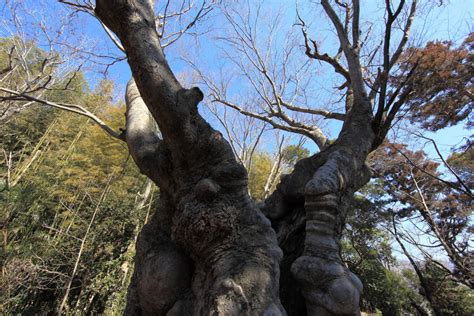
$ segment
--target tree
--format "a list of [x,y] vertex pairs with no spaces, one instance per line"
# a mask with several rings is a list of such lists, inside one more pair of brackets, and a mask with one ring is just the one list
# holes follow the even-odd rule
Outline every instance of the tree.
[[[406,145],[394,144],[387,144],[372,156],[374,169],[377,175],[383,179],[382,183],[384,192],[392,197],[388,201],[402,203],[401,207],[395,207],[395,216],[401,220],[406,220],[412,222],[415,228],[424,234],[431,242],[417,242],[413,235],[408,232],[404,234],[406,239],[421,250],[428,260],[434,260],[429,254],[436,247],[441,247],[454,266],[453,276],[457,276],[460,281],[472,287],[472,251],[469,244],[471,236],[471,225],[469,221],[471,214],[472,199],[469,188],[465,189],[462,181],[446,181],[438,169],[439,164],[427,158],[425,153],[421,150],[414,152],[408,150]],[[415,219],[418,215],[423,219],[418,225]],[[428,252],[425,247],[432,248]],[[450,168],[445,159],[446,166]]]
[[[427,281],[428,277],[425,273],[424,265],[434,265],[443,270],[450,280],[464,284],[472,289],[472,265],[473,255],[469,241],[472,233],[472,226],[470,222],[472,203],[472,185],[469,160],[470,148],[470,140],[464,145],[454,151],[448,159],[443,156],[438,144],[432,139],[423,135],[423,129],[435,131],[448,126],[464,124],[468,128],[472,125],[471,104],[472,76],[470,72],[472,53],[472,34],[469,34],[460,47],[452,49],[452,42],[431,42],[422,48],[410,48],[402,55],[401,68],[410,68],[417,64],[411,83],[414,88],[407,100],[406,115],[412,123],[418,123],[422,129],[415,132],[407,131],[410,136],[432,148],[435,153],[435,159],[429,159],[424,150],[408,150],[409,146],[405,144],[386,143],[371,155],[371,163],[376,176],[380,177],[384,192],[390,196],[386,203],[393,206],[393,235],[413,267],[419,280],[419,285],[434,311],[438,314],[447,313],[438,308],[436,288],[442,286]],[[404,244],[409,244],[420,252],[423,259],[421,262]],[[436,258],[432,253],[441,250],[450,262]],[[405,80],[403,76],[394,76],[392,80],[396,81]]]
[[474,184],[474,150],[470,141],[466,145],[458,151],[453,152],[451,156],[446,160],[449,164],[459,176],[461,180],[469,187],[472,187]]
[[344,231],[342,242],[343,251],[342,256],[350,269],[360,277],[364,284],[364,290],[361,305],[365,311],[375,313],[378,309],[384,315],[399,315],[405,312],[413,313],[413,306],[419,307],[416,293],[409,286],[405,279],[397,270],[397,261],[393,256],[390,244],[390,236],[383,226],[390,214],[382,208],[383,203],[382,193],[376,185],[368,184],[356,199],[348,215],[346,227]]
[[[402,0],[394,8],[389,0],[385,2],[385,19],[381,51],[376,49],[364,55],[365,41],[361,24],[360,2],[321,1],[322,7],[337,35],[338,50],[334,56],[321,52],[318,43],[310,38],[306,24],[302,18],[298,19],[301,29],[307,57],[327,64],[341,76],[345,101],[344,114],[292,104],[279,89],[251,37],[240,32],[244,51],[249,48],[255,55],[254,67],[263,80],[261,86],[262,98],[267,109],[263,115],[226,100],[218,90],[211,91],[215,100],[244,114],[264,121],[273,127],[307,136],[319,146],[321,152],[298,161],[290,174],[282,178],[275,191],[258,208],[248,195],[248,177],[245,168],[237,159],[229,143],[201,117],[197,107],[205,96],[198,87],[188,89],[183,87],[171,70],[163,52],[164,38],[163,34],[169,1],[165,6],[163,15],[155,16],[153,0],[98,0],[94,9],[88,1],[76,3],[65,1],[76,8],[96,15],[120,48],[126,53],[133,76],[126,90],[127,118],[125,134],[115,137],[126,141],[132,157],[141,171],[160,187],[160,200],[155,213],[138,238],[134,275],[128,293],[126,314],[184,314],[259,315],[306,314],[315,315],[326,314],[351,315],[359,313],[359,302],[362,286],[358,278],[347,269],[340,256],[342,231],[355,192],[370,180],[370,171],[366,164],[367,155],[382,143],[413,90],[412,78],[417,66],[404,70],[404,79],[394,83],[389,80],[405,48],[417,5],[417,0],[408,5]],[[286,110],[343,121],[342,130],[333,142],[317,126],[304,124],[285,114]],[[401,24],[400,38],[393,49],[393,35]],[[381,62],[377,70],[372,61],[377,53]],[[206,10],[203,4],[197,16]]]
[[[95,10],[97,15],[119,38],[127,54],[134,79],[128,86],[128,124],[133,124],[132,115],[141,108],[141,127],[152,122],[148,109],[160,128],[163,140],[159,139],[150,128],[135,133],[135,128],[127,128],[127,143],[139,168],[159,185],[161,192],[161,207],[150,224],[144,228],[139,239],[135,275],[129,294],[128,313],[151,312],[157,313],[193,311],[199,313],[279,314],[283,312],[278,293],[281,253],[273,230],[257,208],[250,202],[246,188],[246,172],[236,161],[227,142],[203,120],[197,111],[197,105],[204,98],[199,88],[185,89],[179,84],[169,67],[162,50],[151,3],[146,1],[116,2],[98,1]],[[290,266],[305,298],[308,314],[316,314],[324,311],[339,314],[352,314],[358,311],[361,282],[340,262],[338,242],[349,202],[354,192],[369,180],[370,173],[364,162],[368,154],[384,137],[404,98],[388,102],[381,93],[377,114],[372,113],[373,96],[367,95],[360,59],[359,3],[355,0],[351,34],[345,27],[329,2],[323,0],[322,5],[336,30],[348,67],[342,71],[352,91],[352,101],[344,119],[344,125],[338,139],[330,146],[319,140],[323,152],[297,163],[292,174],[283,179],[275,192],[265,203],[264,213],[275,222],[298,209],[306,212],[305,247]],[[387,4],[388,18],[383,70],[374,83],[373,91],[386,90],[388,74],[398,58],[406,42],[405,35],[394,54],[390,54],[390,28],[405,5],[402,1],[395,11]],[[414,1],[405,31],[407,35],[416,6]],[[280,245],[285,253],[285,240],[280,240]],[[290,272],[287,266],[281,277]],[[163,298],[158,303],[155,296]],[[151,259],[149,253],[157,254]]]
[[[443,286],[449,283],[456,283],[457,290],[448,292],[453,302],[463,301],[465,293],[472,291],[472,252],[469,242],[472,233],[470,223],[472,198],[470,197],[471,191],[441,154],[437,145],[433,140],[425,138],[429,144],[434,146],[439,156],[439,160],[444,168],[445,174],[439,169],[440,163],[430,160],[423,150],[411,151],[405,144],[394,144],[386,142],[371,155],[370,160],[376,179],[372,184],[378,197],[371,197],[372,204],[378,204],[379,212],[387,217],[377,223],[390,232],[413,269],[413,278],[409,278],[410,282],[429,303],[429,307],[437,315],[443,315],[447,313],[455,313],[457,303],[453,303],[453,309],[442,309],[442,296],[437,295]],[[447,278],[432,278],[426,266],[436,267]],[[425,310],[419,302],[411,301],[418,310]],[[448,278],[449,282],[443,285]],[[410,295],[413,299],[416,295]]]
[[437,310],[439,315],[468,315],[474,313],[474,305],[472,302],[472,291],[465,286],[461,285],[452,279],[446,271],[428,260],[422,268],[430,289],[433,293],[434,301],[434,309]]
[[[474,56],[472,52],[474,47],[474,33],[470,33],[459,47],[453,48],[453,43],[449,41],[441,42],[429,42],[424,48],[410,48],[404,54],[400,63],[400,67],[405,70],[412,69],[415,64],[417,65],[411,83],[413,92],[407,101],[410,121],[419,123],[423,128],[434,131],[457,124],[468,119],[467,126],[473,125],[471,114],[474,102],[473,69]],[[394,76],[393,81],[406,80],[405,76]]]

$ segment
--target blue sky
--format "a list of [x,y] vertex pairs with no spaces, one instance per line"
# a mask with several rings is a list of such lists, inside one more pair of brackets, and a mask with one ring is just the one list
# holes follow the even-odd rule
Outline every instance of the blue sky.
[[[418,9],[424,16],[415,19],[412,35],[420,42],[426,42],[430,40],[450,40],[459,44],[463,39],[473,28],[474,0],[452,0],[442,7],[433,6],[434,1],[423,1]],[[210,33],[201,36],[196,39],[190,36],[185,36],[175,45],[167,50],[167,56],[172,68],[177,74],[188,73],[190,68],[180,57],[183,50],[188,54],[199,54],[199,60],[205,63],[207,67],[215,69],[224,61],[219,58],[219,44],[213,39],[225,29],[225,21],[221,18],[211,20],[212,27]],[[69,18],[65,36],[71,43],[78,42],[97,53],[118,56],[123,55],[111,42],[98,22],[93,18],[85,14],[79,14]],[[54,29],[59,23],[59,19],[67,17],[67,10],[55,0],[25,1],[16,1],[21,4],[31,13],[31,17],[25,17],[30,22],[42,18]],[[299,1],[299,10],[310,26],[310,34],[323,41],[323,46],[330,50],[334,47],[331,43],[332,30],[318,6],[306,7]],[[295,21],[295,4],[289,1],[268,0],[262,2],[263,17],[266,18],[275,13],[280,13],[282,17],[282,30],[291,28]],[[460,125],[434,133],[428,135],[437,140],[444,154],[448,155],[451,147],[459,143],[465,137],[471,136],[469,132]],[[130,70],[125,60],[117,63],[109,68],[106,77],[116,82],[117,98],[122,98],[125,85],[130,77]],[[372,18],[377,15],[382,2],[374,0],[364,0],[362,4],[362,20]],[[103,74],[97,72],[97,65],[91,65],[86,69],[89,82],[94,85],[103,78]],[[315,85],[324,86],[328,77],[328,69],[323,67],[321,79],[315,78]],[[336,136],[340,126],[337,122],[328,124],[326,130],[332,137]],[[320,95],[323,99],[331,95],[331,86],[326,90],[320,89]],[[317,149],[308,141],[308,148],[313,152]],[[425,15],[427,3],[431,5],[430,13]],[[30,37],[38,37],[37,33],[31,32]],[[431,155],[433,151],[427,147],[426,149]],[[316,105],[321,100],[315,100]],[[100,61],[107,62],[107,58]],[[253,4],[257,1],[248,1]],[[188,47],[195,51],[190,52]],[[216,123],[210,118],[211,123]],[[8,14],[3,18],[9,18]]]

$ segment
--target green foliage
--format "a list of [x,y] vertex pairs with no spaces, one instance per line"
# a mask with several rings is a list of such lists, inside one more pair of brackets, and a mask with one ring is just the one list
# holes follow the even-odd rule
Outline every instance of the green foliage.
[[474,290],[471,289],[454,281],[446,271],[432,262],[427,262],[423,268],[423,274],[429,287],[432,292],[433,299],[433,308],[438,311],[443,315],[474,315]]
[[[373,313],[379,310],[384,315],[401,315],[412,310],[410,298],[417,296],[409,286],[405,279],[393,269],[398,265],[392,254],[392,249],[390,243],[390,236],[380,227],[380,223],[386,221],[385,214],[379,211],[378,205],[359,195],[355,200],[347,219],[347,226],[342,241],[343,257],[350,269],[360,277],[364,284],[363,301],[362,305],[365,310]],[[374,194],[378,192],[375,184],[370,184],[364,189],[365,193],[370,192]]]
[[[406,173],[398,171],[405,167],[395,155],[391,155],[392,163],[386,163],[383,170],[391,170],[385,179],[375,179],[363,188],[351,206],[347,219],[347,225],[342,241],[343,257],[350,269],[358,275],[364,283],[363,308],[367,311],[372,312],[381,311],[383,315],[397,315],[426,313],[429,309],[436,311],[437,315],[472,315],[472,300],[474,292],[454,279],[452,274],[441,268],[428,259],[424,262],[416,264],[424,267],[421,272],[426,284],[423,287],[419,277],[412,269],[399,270],[401,265],[392,255],[391,239],[385,227],[391,227],[391,219],[397,212],[385,206],[395,200],[388,194],[393,190],[386,186],[387,180],[395,183],[397,188],[402,188],[407,191],[412,189]],[[417,160],[418,164],[423,164],[437,166],[429,161]],[[444,212],[443,208],[437,208],[435,212]],[[445,217],[446,222],[454,217]],[[450,227],[443,224],[442,228]],[[431,204],[437,201],[427,201]],[[382,162],[377,162],[381,166]],[[440,224],[442,219],[440,215]]]
[[452,155],[447,160],[449,164],[455,171],[459,176],[465,184],[471,188],[474,186],[474,149],[469,141],[468,147],[465,150],[457,152],[452,153]]
[[[35,106],[17,115],[4,126],[6,136],[0,139],[0,146],[12,156],[11,181],[0,193],[0,217],[3,224],[3,250],[0,258],[4,273],[0,281],[2,306],[2,312],[8,314],[55,314],[65,294],[69,281],[73,275],[71,290],[67,298],[66,313],[71,314],[94,313],[120,314],[123,308],[124,297],[131,273],[135,239],[150,209],[151,197],[146,200],[145,207],[137,209],[138,192],[142,191],[147,180],[140,174],[130,158],[125,145],[109,137],[99,128],[84,118],[65,112],[58,112],[42,106]],[[102,83],[96,91],[89,92],[79,75],[69,91],[62,91],[54,97],[71,99],[104,118],[114,129],[124,125],[123,104],[111,104],[113,86],[107,82]],[[77,271],[72,273],[77,261]],[[82,239],[85,244],[81,250]]]
[[298,161],[309,156],[309,150],[299,145],[290,145],[283,148],[279,154],[274,157],[265,152],[258,152],[253,155],[249,173],[249,191],[253,200],[261,200],[265,198],[267,194],[271,193],[276,187],[281,175],[286,173],[290,173],[297,161]]
[[270,155],[266,153],[261,153],[259,152],[253,155],[251,170],[249,172],[249,183],[248,187],[251,194],[252,198],[256,200],[260,200],[264,198],[265,190],[265,186],[270,175],[273,163],[274,163]]
[[282,149],[282,159],[289,167],[293,167],[298,161],[309,156],[310,153],[309,150],[299,145],[290,145]]
[[355,272],[364,280],[364,288],[363,299],[368,305],[381,311],[383,315],[402,315],[407,312],[413,313],[411,298],[421,300],[418,294],[411,289],[405,279],[399,273],[389,270],[381,265],[377,260],[365,260]]

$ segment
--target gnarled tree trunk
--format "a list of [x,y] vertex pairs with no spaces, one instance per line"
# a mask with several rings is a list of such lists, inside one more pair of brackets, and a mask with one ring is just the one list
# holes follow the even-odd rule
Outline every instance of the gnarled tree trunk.
[[[341,262],[339,241],[352,194],[369,180],[369,172],[364,162],[373,145],[375,135],[372,129],[372,107],[366,95],[358,61],[352,47],[342,45],[348,60],[353,95],[352,105],[337,141],[312,157],[300,161],[291,175],[286,176],[260,210],[248,197],[246,170],[235,158],[229,145],[220,133],[211,128],[198,113],[197,106],[204,96],[198,88],[184,89],[172,73],[165,59],[156,30],[152,2],[145,0],[97,0],[96,14],[120,39],[126,52],[134,78],[127,87],[127,121],[126,140],[133,158],[143,173],[152,179],[160,188],[160,199],[157,211],[138,237],[135,271],[129,290],[126,314],[175,315],[329,315],[354,315],[359,313],[359,298],[362,288],[361,282]],[[155,131],[155,120],[161,132],[161,138]]]
[[[198,88],[184,89],[178,82],[169,68],[160,46],[151,3],[147,1],[97,1],[97,14],[120,38],[126,51],[136,85],[132,81],[127,88],[128,117],[126,139],[133,157],[142,171],[158,184],[160,191],[160,204],[149,224],[144,227],[137,242],[136,268],[128,296],[127,314],[182,315],[191,314],[219,314],[224,315],[261,314],[276,315],[284,313],[279,298],[279,264],[282,254],[269,220],[261,212],[250,199],[247,192],[247,174],[245,168],[236,161],[230,147],[219,132],[212,129],[198,113],[197,106],[204,96]],[[147,113],[148,108],[158,124],[163,140],[154,134],[152,118]]]

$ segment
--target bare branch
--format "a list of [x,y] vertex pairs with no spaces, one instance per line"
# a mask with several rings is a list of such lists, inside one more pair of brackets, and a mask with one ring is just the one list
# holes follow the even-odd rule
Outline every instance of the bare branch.
[[[308,57],[325,62],[332,66],[336,72],[340,74],[344,77],[347,82],[350,82],[351,80],[348,70],[343,67],[336,58],[330,57],[327,53],[321,54],[318,49],[317,41],[310,39],[305,29],[305,23],[298,14],[298,18],[300,22],[301,28],[302,33],[305,41],[305,53]],[[313,47],[313,51],[311,48],[310,41]]]
[[[358,53],[353,47],[349,41],[347,32],[345,31],[344,27],[341,22],[337,15],[327,0],[322,0],[321,3],[326,13],[330,19],[336,30],[342,48],[348,64],[351,83],[353,89],[354,95],[355,100],[363,100],[365,97],[365,86],[362,74],[360,62],[359,58]],[[367,106],[362,102],[356,102],[362,106]]]
[[237,105],[227,101],[219,99],[216,99],[212,102],[218,102],[222,104],[230,107],[245,115],[256,118],[265,122],[268,123],[275,128],[283,130],[288,132],[292,132],[300,134],[308,137],[314,141],[320,148],[324,148],[327,142],[327,139],[319,128],[315,127],[311,130],[304,126],[293,121],[293,125],[284,125],[276,122],[270,117],[266,116],[253,112],[248,111]]
[[[287,131],[293,131],[309,137],[321,147],[326,145],[327,139],[319,128],[305,123],[295,115],[299,113],[318,115],[332,119],[342,119],[343,114],[335,113],[322,109],[312,109],[300,107],[293,105],[293,101],[299,97],[300,86],[299,79],[299,70],[288,69],[288,63],[290,59],[291,50],[285,51],[283,61],[279,67],[275,67],[269,55],[269,51],[263,52],[264,49],[260,48],[254,28],[253,23],[249,21],[250,17],[241,15],[237,12],[228,12],[223,7],[223,13],[229,23],[232,32],[236,36],[226,36],[219,39],[236,51],[242,54],[245,61],[241,58],[234,58],[229,51],[225,51],[226,57],[232,61],[241,71],[243,76],[249,82],[258,98],[264,102],[234,102],[228,99],[222,85],[218,85],[209,78],[190,60],[186,59],[208,88],[213,102],[217,102],[230,107],[242,114],[258,119],[275,127]],[[267,48],[270,49],[271,39],[276,29],[276,22],[272,21],[270,34],[268,36]],[[252,104],[256,104],[262,108],[263,113],[247,108]],[[291,80],[294,85],[287,91],[287,83]],[[245,22],[240,23],[240,19]]]
[[125,50],[119,39],[113,33],[101,20],[97,18],[97,19],[100,23],[102,27],[108,36],[116,46],[118,49],[125,53]]
[[346,115],[342,113],[332,112],[327,110],[321,109],[304,108],[296,106],[293,105],[284,101],[285,100],[279,99],[280,103],[286,108],[292,111],[311,114],[315,115],[319,115],[324,117],[328,119],[334,119],[342,121],[344,121],[346,117]]
[[168,35],[164,36],[167,18],[174,17],[180,17],[189,11],[190,11],[193,6],[191,3],[188,7],[177,12],[170,14],[167,13],[170,1],[168,0],[165,7],[165,11],[162,17],[158,17],[158,20],[162,19],[160,23],[161,27],[161,31],[158,36],[162,39],[161,47],[165,48],[171,45],[177,41],[184,35],[190,31],[196,24],[198,22],[207,16],[213,9],[213,3],[208,4],[204,0],[198,11],[191,20],[183,27],[179,30]]
[[358,0],[353,0],[353,15],[352,32],[352,36],[353,46],[356,51],[360,49],[360,38],[359,40],[360,34],[360,29],[359,25],[360,15],[360,1]]
[[386,9],[388,16],[385,28],[383,56],[383,68],[375,80],[369,97],[371,100],[375,99],[376,93],[380,93],[378,105],[378,109],[385,107],[385,98],[388,78],[390,73],[390,71],[399,59],[407,42],[416,10],[417,0],[413,0],[408,17],[405,23],[402,37],[395,52],[390,57],[390,46],[392,27],[393,24],[398,17],[406,1],[402,0],[399,5],[395,13],[392,13],[389,1],[386,1]]
[[25,100],[33,101],[42,104],[67,111],[75,113],[89,118],[93,121],[108,134],[112,137],[120,140],[124,141],[124,137],[121,133],[117,133],[104,122],[95,115],[86,109],[81,106],[73,104],[57,103],[37,98],[33,96],[16,91],[1,87],[0,86],[0,91],[2,91],[14,95],[20,99]]
[[408,41],[409,35],[414,18],[416,11],[417,4],[417,0],[413,0],[408,17],[403,31],[403,35],[396,50],[393,54],[391,58],[389,64],[391,69],[396,63],[397,63],[405,46]]
[[431,138],[425,136],[419,133],[414,133],[415,135],[419,137],[427,140],[432,143],[433,146],[438,156],[441,160],[446,168],[452,173],[457,180],[460,185],[464,188],[466,192],[471,192],[471,190],[469,187],[454,170],[450,165],[444,158],[439,149],[436,142]]

